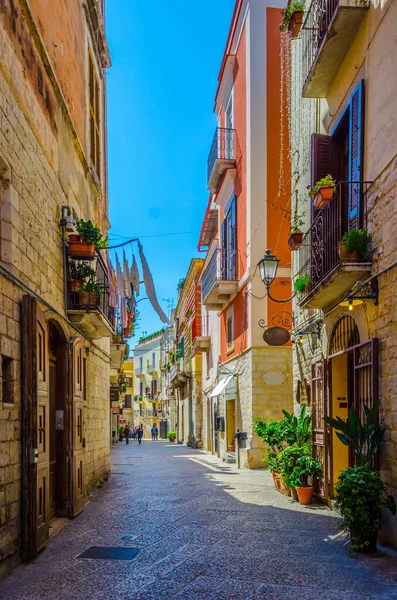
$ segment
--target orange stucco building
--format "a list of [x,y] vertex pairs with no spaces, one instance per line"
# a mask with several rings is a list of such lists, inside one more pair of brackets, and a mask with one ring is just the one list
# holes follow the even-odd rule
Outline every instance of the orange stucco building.
[[[205,448],[223,456],[234,448],[234,436],[237,429],[247,432],[247,448],[242,453],[242,461],[249,467],[261,466],[262,446],[252,434],[253,416],[279,417],[282,408],[292,408],[291,348],[289,343],[279,347],[268,346],[263,339],[263,325],[270,326],[281,319],[291,321],[291,303],[277,303],[266,296],[257,265],[266,249],[271,249],[280,260],[278,275],[272,286],[272,296],[281,300],[291,296],[290,253],[287,245],[291,201],[288,181],[280,190],[279,176],[281,166],[289,174],[288,141],[288,116],[282,113],[281,92],[280,26],[282,2],[237,0],[220,71],[214,109],[218,122],[208,160],[208,187],[210,197],[200,236],[199,249],[207,252],[201,279],[203,313],[208,320],[208,336],[211,341],[209,352],[204,354],[203,363],[204,412],[203,441]],[[285,138],[282,144],[281,129]]]

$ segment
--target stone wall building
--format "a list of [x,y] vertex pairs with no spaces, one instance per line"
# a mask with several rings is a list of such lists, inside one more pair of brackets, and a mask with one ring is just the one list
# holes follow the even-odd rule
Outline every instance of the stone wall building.
[[105,69],[110,66],[101,5],[97,0],[71,3],[15,0],[0,2],[0,377],[0,578],[23,558],[32,558],[47,543],[53,518],[74,516],[83,510],[85,502],[109,476],[109,338],[113,331],[112,313],[109,309],[106,265],[99,255],[91,263],[101,275],[99,303],[82,312],[76,299],[72,305],[67,286],[68,266],[67,247],[60,219],[68,217],[91,219],[105,235],[108,229],[106,141],[105,136]]
[[159,402],[159,412],[161,411],[162,419],[164,423],[163,430],[165,435],[171,431],[175,431],[177,420],[176,401],[174,388],[171,384],[171,368],[172,366],[171,355],[174,350],[174,335],[173,335],[175,319],[175,312],[173,309],[171,317],[171,325],[165,329],[160,341],[160,358],[161,380]]
[[[291,41],[285,40],[285,60],[291,76],[290,106],[292,186],[298,212],[305,213],[306,226],[302,246],[293,255],[294,279],[307,275],[308,284],[294,302],[294,363],[294,393],[296,404],[308,401],[312,409],[314,433],[314,451],[324,467],[324,478],[318,482],[317,492],[328,502],[334,497],[334,487],[340,471],[352,465],[347,449],[324,424],[323,416],[330,415],[346,418],[352,404],[362,416],[364,405],[372,405],[380,398],[380,418],[388,429],[380,456],[381,473],[393,493],[397,494],[396,440],[397,392],[395,370],[397,351],[396,321],[397,257],[397,206],[396,177],[397,155],[397,124],[395,116],[397,85],[395,70],[397,55],[397,2],[348,2],[344,4],[314,0],[307,7],[303,29],[299,38]],[[369,247],[354,257],[341,255],[337,248],[344,234],[359,229],[365,229],[373,238]],[[321,208],[309,199],[306,188],[330,173],[337,183],[332,200]],[[382,531],[383,541],[397,544],[397,520],[390,516]]]
[[[204,359],[203,381],[206,393],[203,403],[204,446],[221,457],[235,450],[235,435],[238,429],[247,434],[246,448],[241,450],[241,464],[253,468],[262,466],[265,446],[253,433],[253,417],[280,418],[282,408],[292,409],[292,353],[287,330],[284,345],[272,346],[263,340],[264,328],[291,324],[291,303],[287,301],[291,294],[290,254],[287,244],[290,208],[289,164],[287,155],[288,119],[280,111],[280,89],[284,89],[280,57],[280,27],[282,2],[237,0],[219,75],[215,103],[217,126],[209,152],[207,186],[210,196],[198,247],[207,252],[201,276],[202,303],[207,313],[216,313],[208,319],[209,338],[215,340]],[[280,261],[279,273],[272,286],[272,294],[280,303],[268,297],[257,265],[268,247]],[[281,182],[279,168],[280,158],[288,176]]]
[[161,427],[162,415],[158,412],[161,376],[160,365],[160,341],[163,334],[163,330],[139,339],[138,345],[133,348],[135,370],[134,387],[134,426],[143,425],[144,437],[151,437],[151,429],[153,425],[157,427],[160,435]]

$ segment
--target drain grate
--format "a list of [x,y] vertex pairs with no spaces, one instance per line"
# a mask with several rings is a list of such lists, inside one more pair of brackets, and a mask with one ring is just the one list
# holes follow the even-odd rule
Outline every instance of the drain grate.
[[84,552],[77,558],[92,559],[117,560],[132,560],[135,556],[140,550],[140,548],[109,547],[98,547],[94,546],[89,548]]

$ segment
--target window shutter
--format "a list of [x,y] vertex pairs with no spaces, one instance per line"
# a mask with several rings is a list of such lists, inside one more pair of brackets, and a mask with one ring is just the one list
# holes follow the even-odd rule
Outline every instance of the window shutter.
[[332,174],[332,136],[320,134],[312,134],[311,143],[311,188],[315,185],[317,181],[329,174]]
[[364,102],[364,81],[362,80],[354,91],[351,97],[350,102],[349,135],[349,179],[348,216],[348,229],[359,229],[362,222],[362,202],[361,204],[363,172],[362,168],[363,142],[363,136],[364,128],[363,124]]

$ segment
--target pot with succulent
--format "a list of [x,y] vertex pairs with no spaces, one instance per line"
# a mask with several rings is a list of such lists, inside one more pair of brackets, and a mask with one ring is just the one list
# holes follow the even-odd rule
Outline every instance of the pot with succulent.
[[384,438],[386,430],[384,426],[378,422],[379,401],[371,409],[364,404],[364,420],[360,418],[353,405],[349,411],[348,418],[344,420],[340,418],[324,417],[325,422],[334,429],[339,440],[351,449],[355,465],[341,472],[336,485],[336,506],[342,518],[339,528],[350,533],[351,551],[376,552],[377,534],[380,523],[381,510],[386,508],[395,516],[396,506],[394,498],[387,494],[387,486],[383,481],[379,472],[375,467],[379,448]]
[[352,229],[344,234],[341,241],[338,246],[339,256],[341,261],[356,261],[364,259],[367,253],[371,238],[367,231],[362,229]]
[[174,431],[169,431],[167,435],[168,440],[172,443],[174,443],[176,438],[176,432]]
[[310,289],[310,276],[308,273],[297,278],[294,284],[294,288],[295,292],[299,294],[303,294],[307,295],[309,293]]
[[309,455],[304,454],[296,460],[296,464],[289,477],[289,482],[292,488],[296,490],[300,505],[301,504],[306,505],[311,504],[314,490],[313,483],[313,479],[321,474],[322,470],[322,465]]
[[295,211],[291,221],[291,229],[290,234],[288,240],[288,246],[291,251],[298,250],[302,243],[303,239],[303,235],[302,228],[305,222],[304,221],[305,212],[301,213],[301,214]]
[[313,198],[313,202],[314,208],[318,210],[322,209],[326,209],[332,200],[335,189],[336,183],[333,177],[330,174],[316,182],[316,184],[310,189],[309,193],[309,197]]
[[297,38],[300,32],[303,22],[305,4],[303,2],[296,1],[290,2],[286,9],[282,11],[283,20],[280,26],[281,31],[288,31],[293,39]]
[[73,258],[81,260],[93,260],[95,257],[95,248],[107,247],[107,239],[103,238],[98,227],[93,224],[91,220],[86,221],[82,219],[77,222],[78,239],[76,241],[76,234],[69,235],[68,246],[68,254]]

